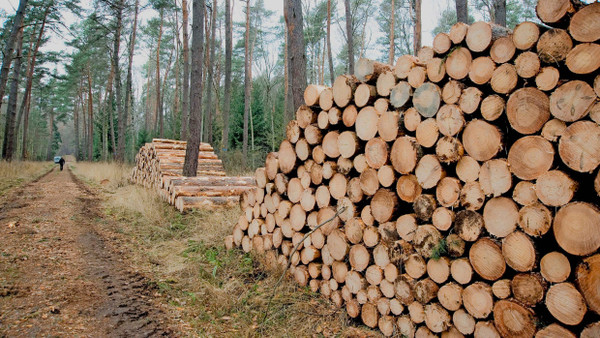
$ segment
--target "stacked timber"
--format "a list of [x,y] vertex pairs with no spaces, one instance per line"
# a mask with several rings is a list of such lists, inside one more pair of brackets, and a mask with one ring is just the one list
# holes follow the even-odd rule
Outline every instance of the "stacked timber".
[[285,265],[299,284],[321,294],[371,328],[378,328],[385,336],[500,337],[600,337],[600,212],[598,195],[600,191],[600,72],[600,2],[585,6],[566,0],[540,0],[536,11],[546,26],[524,21],[512,31],[484,22],[454,25],[449,33],[437,34],[432,47],[425,47],[416,56],[402,55],[393,66],[360,58],[355,75],[339,75],[331,88],[309,84],[305,91],[305,105],[299,107],[278,152],[267,155],[265,166],[256,171],[257,188],[241,195],[242,214],[224,244],[265,254],[269,260]]
[[212,146],[206,143],[201,143],[199,147],[197,177],[186,177],[182,176],[187,142],[165,139],[153,139],[152,143],[146,143],[136,155],[135,166],[132,171],[132,181],[145,187],[157,189],[161,197],[181,211],[197,208],[208,208],[216,206],[230,206],[238,203],[240,194],[255,187],[254,178],[250,177],[227,177],[222,162],[214,152]]

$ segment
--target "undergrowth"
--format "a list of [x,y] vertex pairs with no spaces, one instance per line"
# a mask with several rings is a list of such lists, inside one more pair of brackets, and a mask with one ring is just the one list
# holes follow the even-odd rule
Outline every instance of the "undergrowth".
[[273,289],[282,271],[277,268],[269,268],[273,262],[265,262],[263,256],[245,253],[237,249],[227,251],[222,241],[231,231],[240,214],[239,207],[197,211],[181,214],[161,200],[154,191],[128,183],[129,168],[108,164],[85,164],[77,163],[74,167],[74,172],[91,184],[103,188],[106,198],[104,204],[105,213],[114,219],[112,231],[126,247],[132,267],[149,276],[155,289],[165,297],[170,316],[176,321],[182,336],[224,336],[228,337],[251,336],[372,336],[377,334],[363,327],[355,328],[343,309],[336,308],[328,301],[304,288],[299,287],[290,279],[277,288],[266,322],[261,323],[269,299],[273,294]]
[[12,188],[33,180],[44,174],[51,169],[54,164],[50,162],[20,161],[13,161],[9,162],[5,161],[0,161],[0,196],[4,195],[8,190]]

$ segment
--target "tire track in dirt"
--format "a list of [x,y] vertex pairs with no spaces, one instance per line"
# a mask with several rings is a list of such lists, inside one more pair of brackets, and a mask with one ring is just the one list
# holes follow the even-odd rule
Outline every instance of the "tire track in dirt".
[[124,257],[111,248],[110,240],[105,239],[97,229],[102,224],[111,221],[103,218],[99,198],[68,170],[62,172],[54,170],[36,181],[16,190],[7,197],[0,215],[0,336],[51,336],[64,335],[126,337],[174,336],[168,328],[167,319],[152,297],[155,292],[150,286],[147,279],[138,273],[128,271]]

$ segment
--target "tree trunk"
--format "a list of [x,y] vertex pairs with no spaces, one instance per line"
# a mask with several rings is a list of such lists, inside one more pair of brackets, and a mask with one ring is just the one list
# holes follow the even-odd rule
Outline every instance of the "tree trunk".
[[78,90],[78,94],[76,100],[79,99],[79,101],[75,101],[75,103],[73,108],[74,120],[74,126],[75,146],[75,156],[76,160],[80,160],[80,144],[79,123],[79,102],[81,97],[81,93],[79,88]]
[[457,18],[457,22],[469,23],[468,22],[468,9],[467,0],[455,0]]
[[[159,33],[157,42],[156,55],[156,96],[155,119],[155,123],[158,122],[159,126],[159,134],[162,139],[163,135],[163,117],[160,87],[161,87],[160,74],[160,51],[161,41],[163,29],[163,23],[164,11],[162,8],[160,11],[160,20]],[[155,126],[155,132],[156,130],[156,124]]]
[[183,48],[183,89],[182,106],[181,129],[180,139],[187,139],[189,120],[189,110],[190,94],[189,83],[190,79],[189,60],[189,51],[188,40],[189,42],[188,27],[189,22],[188,5],[187,0],[182,0],[182,4]]
[[226,33],[225,40],[225,74],[223,112],[223,123],[222,146],[224,151],[228,151],[229,147],[229,119],[231,103],[230,104],[231,96],[231,91],[232,53],[232,31],[231,8],[231,0],[226,0],[225,3],[226,8],[225,11],[225,29]]
[[216,33],[217,1],[213,0],[212,9],[211,27],[210,48],[210,53],[208,63],[208,69],[207,84],[206,92],[207,96],[205,109],[206,113],[205,130],[204,134],[205,136],[205,141],[211,144],[213,143],[213,117],[214,117],[212,105],[212,97],[214,78],[214,68],[215,48]]
[[506,27],[506,0],[494,0],[494,22],[498,25]]
[[46,158],[47,161],[51,161],[53,157],[53,149],[52,149],[54,137],[54,108],[52,105],[50,108],[48,123],[49,121],[49,138],[47,147]]
[[[3,55],[3,59],[1,68],[0,73],[0,99],[4,97],[4,95],[8,79],[10,68],[12,62],[15,45],[19,32],[22,28],[22,24],[24,16],[25,11],[29,0],[20,0],[18,9],[14,18],[13,28],[12,29],[4,50]],[[0,107],[1,107],[2,102],[0,101]]]
[[200,143],[202,107],[201,105],[202,99],[201,83],[202,81],[202,69],[204,53],[203,42],[204,44],[204,28],[203,24],[204,18],[204,0],[194,0],[193,3],[192,50],[192,71],[191,76],[190,107],[189,132],[186,153],[183,170],[183,176],[197,176],[198,158],[198,151]]
[[[90,65],[88,64],[87,80],[88,84],[88,117],[88,161],[92,162],[93,158],[93,139],[94,141],[93,132],[93,105],[92,84],[91,73],[90,69]],[[25,147],[25,142],[24,145]]]
[[[116,10],[117,24],[114,41],[114,47],[113,62],[115,66],[115,86],[116,96],[118,139],[118,144],[113,150],[116,160],[120,162],[124,162],[126,116],[122,109],[121,76],[119,65],[119,59],[120,43],[122,27],[122,13],[124,4],[124,0],[120,0],[116,5],[117,6]],[[113,127],[113,148],[115,145],[114,129]]]
[[15,140],[14,134],[16,134],[15,127],[16,108],[19,84],[22,57],[23,29],[20,29],[18,35],[16,49],[17,47],[16,58],[13,71],[13,79],[11,85],[8,102],[3,147],[2,158],[11,161],[14,152]]
[[326,38],[329,68],[330,76],[330,81],[331,85],[333,85],[335,78],[333,62],[332,56],[331,45],[331,0],[328,0],[327,7],[327,34]]
[[250,111],[251,89],[251,81],[252,81],[250,73],[250,12],[250,0],[245,0],[247,1],[246,10],[246,21],[245,44],[245,65],[244,92],[244,108],[243,131],[243,165],[246,166],[246,161],[248,157],[248,122]]
[[345,6],[345,11],[346,31],[347,37],[348,59],[348,74],[354,74],[354,46],[353,39],[352,18],[350,4],[350,0],[344,0]]
[[419,50],[421,49],[421,10],[422,0],[413,0],[414,25],[413,48],[414,55],[417,55]]
[[307,80],[306,75],[306,55],[304,46],[302,5],[300,0],[286,0],[284,8],[284,13],[288,35],[288,67],[289,71],[288,76],[290,97],[292,100],[292,109],[299,107],[303,104],[303,95]]
[[[136,0],[133,25],[130,40],[128,60],[128,66],[125,93],[125,105],[123,113],[123,131],[119,133],[119,138],[123,137],[123,143],[122,148],[119,142],[119,151],[122,152],[123,160],[125,159],[125,152],[124,148],[126,139],[127,131],[127,120],[130,115],[130,111],[133,105],[133,82],[132,75],[133,59],[135,47],[135,43],[137,27],[137,22],[139,7],[139,0]],[[134,144],[133,140],[130,141]]]
[[395,37],[394,33],[395,13],[394,15],[395,9],[395,2],[396,1],[392,0],[391,3],[390,27],[390,42],[389,59],[388,63],[391,65],[394,64],[395,54]]
[[44,17],[32,56],[30,64],[28,65],[27,82],[20,109],[19,115],[23,115],[23,123],[22,146],[22,159],[27,159],[27,139],[29,119],[29,111],[31,95],[31,90],[33,82],[33,75],[36,61],[37,53],[41,44],[47,18],[50,11],[50,6],[48,6],[45,11]]

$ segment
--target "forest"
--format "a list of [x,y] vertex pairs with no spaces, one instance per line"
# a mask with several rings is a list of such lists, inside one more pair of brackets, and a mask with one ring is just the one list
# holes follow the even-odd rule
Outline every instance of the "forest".
[[[416,54],[423,41],[422,21],[430,19],[424,15],[421,7],[434,2],[419,0],[284,0],[284,13],[277,13],[265,0],[225,0],[199,1],[194,10],[189,0],[21,0],[12,2],[0,13],[3,23],[0,38],[3,53],[0,83],[0,139],[3,159],[50,160],[53,156],[72,154],[79,160],[132,162],[138,148],[155,137],[187,140],[190,129],[190,114],[194,97],[198,98],[199,127],[195,127],[202,142],[209,142],[224,160],[250,169],[259,165],[268,151],[273,151],[284,137],[285,126],[302,102],[302,94],[307,83],[331,85],[337,75],[353,72],[357,58],[364,57],[393,64],[396,57],[405,54]],[[535,0],[495,0],[456,1],[436,2],[443,7],[432,34],[448,30],[456,21],[471,22],[478,20],[492,21],[511,28],[523,20],[535,20]],[[201,49],[199,78],[193,83],[194,61],[191,42],[195,34],[199,40]],[[198,16],[199,24],[193,27],[193,15]]]

